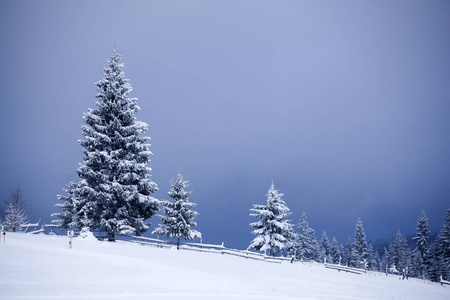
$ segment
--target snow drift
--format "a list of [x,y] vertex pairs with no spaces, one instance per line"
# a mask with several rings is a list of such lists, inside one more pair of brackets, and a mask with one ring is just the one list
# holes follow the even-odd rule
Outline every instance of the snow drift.
[[73,239],[73,248],[69,249],[69,238],[61,236],[35,235],[7,233],[6,243],[0,243],[0,299],[210,299],[406,299],[450,299],[450,287],[418,279],[400,280],[398,276],[385,276],[385,274],[371,272],[359,275],[327,269],[320,263],[288,263],[274,264],[237,257],[218,254],[156,248],[118,241],[114,243],[78,238]]

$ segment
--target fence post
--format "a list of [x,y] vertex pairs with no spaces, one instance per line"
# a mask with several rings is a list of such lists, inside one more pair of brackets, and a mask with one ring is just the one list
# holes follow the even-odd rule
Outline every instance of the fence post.
[[69,249],[72,249],[72,238],[74,234],[74,231],[73,230],[69,230],[67,233],[69,237]]

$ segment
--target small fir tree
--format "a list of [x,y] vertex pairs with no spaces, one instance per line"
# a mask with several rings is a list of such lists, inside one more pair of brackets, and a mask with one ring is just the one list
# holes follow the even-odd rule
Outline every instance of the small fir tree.
[[322,262],[323,260],[324,262],[325,258],[328,263],[332,263],[333,261],[332,257],[331,256],[331,247],[328,236],[327,235],[325,229],[322,235],[322,238],[319,245],[320,249],[320,258]]
[[425,264],[427,260],[426,258],[426,254],[428,250],[428,244],[429,238],[430,228],[427,217],[424,210],[422,209],[420,215],[417,220],[417,224],[416,226],[417,232],[415,237],[412,238],[416,241],[416,246],[417,250],[421,255],[423,260]]
[[428,254],[427,254],[429,261],[429,265],[427,271],[427,275],[430,280],[435,282],[439,281],[441,275],[445,280],[445,274],[442,257],[442,254],[440,250],[440,243],[439,241],[440,237],[436,240],[436,242],[431,244],[428,250]]
[[448,209],[446,213],[445,221],[442,227],[439,237],[438,242],[439,254],[439,258],[441,266],[441,270],[442,275],[445,280],[450,280],[450,209]]
[[26,218],[25,213],[23,210],[12,204],[8,204],[7,209],[6,207],[5,214],[6,214],[4,224],[6,228],[7,231],[10,231],[14,232],[19,231]]
[[75,192],[76,196],[80,198],[78,213],[87,217],[91,227],[95,228],[99,227],[107,232],[109,240],[114,240],[115,233],[124,234],[135,234],[139,235],[148,230],[149,224],[144,221],[150,218],[158,209],[159,201],[151,196],[159,188],[150,178],[150,169],[147,165],[152,154],[149,149],[150,145],[145,143],[151,138],[140,135],[147,131],[147,124],[139,121],[135,118],[135,113],[140,109],[136,102],[137,98],[129,98],[132,88],[122,69],[124,65],[119,62],[121,57],[114,48],[107,66],[103,71],[104,78],[95,84],[98,88],[97,100],[98,109],[89,109],[83,118],[86,123],[82,128],[82,132],[85,139],[79,142],[83,148],[84,159],[77,171],[81,180]]
[[289,209],[282,198],[283,194],[276,190],[273,183],[272,184],[266,195],[267,199],[267,205],[253,205],[251,216],[252,216],[261,220],[249,224],[254,228],[253,233],[258,236],[251,242],[248,248],[258,251],[264,251],[269,250],[269,255],[274,256],[288,247],[290,242],[294,238],[294,233],[291,222],[286,218],[291,214]]
[[351,262],[352,260],[352,265],[356,267],[363,267],[364,261],[367,261],[368,255],[368,245],[366,241],[366,234],[365,234],[362,222],[359,218],[356,226],[354,240],[352,245],[352,249],[351,256],[352,254]]
[[382,249],[384,250],[383,257],[381,261],[381,266],[382,271],[384,271],[388,270],[389,266],[389,250],[385,247]]
[[368,243],[368,259],[367,261],[369,270],[378,271],[380,263],[379,262],[379,256],[377,252],[375,250],[374,252],[373,245],[370,243]]
[[341,255],[339,247],[337,241],[335,237],[333,237],[333,238],[330,249],[330,254],[332,258],[332,263],[337,264],[339,263],[341,259]]
[[[428,273],[427,269],[423,260],[423,257],[420,251],[416,248],[412,253],[411,257],[411,261],[410,276],[419,278],[423,279],[427,279]],[[427,258],[429,253],[429,252],[429,248],[427,251]]]
[[389,262],[390,266],[394,265],[399,272],[409,272],[411,265],[411,253],[406,238],[398,230],[395,240],[391,244],[389,248]]
[[340,244],[339,246],[339,250],[340,260],[339,260],[341,265],[345,264],[345,260],[344,259],[345,255],[343,254],[345,254],[345,250],[344,245]]
[[427,273],[431,280],[436,281],[441,277],[445,280],[450,280],[450,208],[446,214],[445,221],[443,225],[440,233],[434,243],[430,246],[428,251],[427,258],[429,258],[428,264],[428,268]]
[[15,232],[21,230],[21,227],[24,223],[28,215],[28,208],[23,199],[21,191],[18,187],[17,189],[11,191],[10,197],[6,203],[6,207],[0,211],[4,221],[5,230]]
[[177,238],[177,249],[179,249],[180,242],[180,238],[191,240],[197,238],[201,238],[201,233],[191,228],[197,226],[196,222],[193,221],[199,214],[191,209],[197,205],[189,201],[189,198],[192,192],[190,191],[185,191],[185,189],[189,184],[189,182],[184,180],[182,175],[179,173],[176,180],[171,180],[171,185],[172,187],[168,194],[172,199],[172,201],[162,201],[163,205],[163,210],[165,215],[159,215],[162,224],[152,232],[153,234],[164,235],[169,238]]
[[74,228],[80,228],[78,213],[79,204],[80,200],[76,195],[76,190],[78,185],[72,178],[64,189],[65,195],[58,195],[58,200],[63,201],[54,205],[62,211],[57,213],[52,214],[51,216],[57,219],[51,222],[62,228],[67,228],[65,229]]
[[352,266],[352,244],[351,239],[349,236],[346,244],[344,248],[343,254],[344,254],[343,258],[343,262],[348,266]]
[[311,227],[310,229],[306,214],[303,212],[298,225],[298,232],[296,242],[296,258],[304,260],[319,260],[319,247],[316,239],[314,230]]

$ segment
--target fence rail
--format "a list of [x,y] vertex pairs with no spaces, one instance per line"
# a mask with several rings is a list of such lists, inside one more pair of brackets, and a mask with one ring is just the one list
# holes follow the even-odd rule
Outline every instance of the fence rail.
[[[197,243],[186,243],[180,242],[179,250],[187,250],[192,251],[213,253],[225,255],[229,255],[255,260],[264,261],[272,263],[280,263],[284,261],[291,261],[291,258],[279,257],[274,257],[246,250],[240,250],[228,248],[224,247],[224,244],[220,245]],[[170,248],[178,244],[176,242],[144,237],[134,236],[117,236],[116,239],[123,241],[137,243],[148,246],[163,248]]]
[[366,270],[362,269],[349,267],[340,265],[333,264],[329,264],[325,263],[325,268],[333,269],[338,271],[338,272],[342,271],[351,273],[358,274],[366,273]]
[[[223,243],[220,245],[197,243],[190,243],[180,242],[179,250],[185,250],[192,251],[213,253],[218,254],[234,256],[252,260],[263,261],[271,263],[294,262],[307,262],[309,261],[297,260],[293,260],[292,258],[284,257],[275,257],[247,250],[241,250],[226,248]],[[153,247],[164,248],[170,248],[176,246],[177,242],[146,237],[125,235],[116,235],[116,240],[139,244]],[[22,225],[25,233],[34,234],[44,232],[49,228],[51,235],[55,229],[58,234],[61,229],[62,232],[67,231],[66,229],[62,228],[55,224],[42,224],[40,229],[37,229],[42,220],[40,220],[36,223],[31,223]],[[351,272],[353,273],[360,274],[365,271],[361,269],[352,268],[339,265],[325,264],[325,268],[335,269],[339,271]],[[106,235],[102,235],[97,232],[96,237],[100,239],[106,238]],[[78,236],[79,232],[75,232],[74,236]],[[33,231],[27,231],[32,227]]]
[[445,285],[443,284],[450,285],[450,282],[445,280],[444,281],[441,275],[440,278],[440,282],[441,286]]

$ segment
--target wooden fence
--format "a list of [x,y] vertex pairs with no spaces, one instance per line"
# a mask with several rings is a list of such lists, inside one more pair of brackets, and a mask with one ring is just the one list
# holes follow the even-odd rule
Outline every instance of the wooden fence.
[[334,264],[330,264],[324,263],[326,269],[327,268],[337,270],[338,272],[342,271],[351,273],[358,274],[366,273],[366,270],[358,268],[349,267],[341,265]]
[[[272,263],[276,263],[287,262],[291,261],[291,258],[281,257],[274,257],[246,250],[240,250],[228,248],[224,247],[223,243],[220,245],[207,244],[199,243],[184,243],[180,242],[180,250],[185,250],[192,251],[213,253],[225,255],[229,255],[255,260],[264,261]],[[163,248],[170,248],[175,247],[177,243],[173,241],[167,241],[158,239],[136,236],[117,236],[116,239],[123,241],[137,243],[148,246]]]

